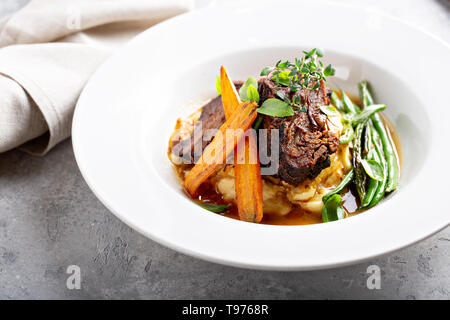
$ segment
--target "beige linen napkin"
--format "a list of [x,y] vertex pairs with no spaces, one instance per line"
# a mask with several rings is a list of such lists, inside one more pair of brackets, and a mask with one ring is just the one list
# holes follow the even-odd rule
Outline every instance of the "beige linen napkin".
[[73,111],[78,98],[88,79],[103,61],[125,42],[138,33],[163,20],[187,11],[192,7],[191,1],[181,0],[32,0],[26,7],[0,21],[0,153],[18,146],[34,154],[43,155],[59,142],[70,136]]

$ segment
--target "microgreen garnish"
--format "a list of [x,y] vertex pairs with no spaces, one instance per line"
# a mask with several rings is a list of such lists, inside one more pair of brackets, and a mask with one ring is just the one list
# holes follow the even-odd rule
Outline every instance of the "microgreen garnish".
[[249,86],[247,90],[247,96],[249,101],[255,101],[258,105],[259,101],[259,95],[258,91],[253,85],[249,85]]
[[239,91],[239,94],[242,101],[254,101],[259,104],[259,95],[257,90],[258,86],[257,80],[252,77],[249,77]]

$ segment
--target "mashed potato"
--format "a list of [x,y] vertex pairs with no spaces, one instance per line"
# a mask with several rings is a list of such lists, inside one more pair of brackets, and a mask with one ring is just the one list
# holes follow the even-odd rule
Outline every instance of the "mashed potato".
[[[263,190],[264,212],[266,214],[286,215],[292,210],[293,205],[297,205],[306,211],[320,215],[323,206],[322,197],[337,186],[344,176],[351,168],[351,157],[349,145],[340,145],[335,153],[330,156],[331,166],[323,170],[316,178],[306,180],[296,187],[279,179],[271,177],[263,177]],[[209,180],[223,196],[225,201],[233,202],[236,200],[234,180],[234,169],[233,165],[226,165]]]
[[350,149],[348,145],[343,145],[338,147],[337,152],[330,156],[331,160],[331,166],[325,169],[314,179],[305,181],[296,187],[290,186],[286,195],[290,202],[299,205],[305,210],[314,213],[320,214],[323,206],[322,197],[327,193],[335,188],[339,184],[343,177],[352,167]]
[[[284,215],[288,213],[292,210],[292,205],[286,196],[286,187],[282,185],[276,184],[263,178],[263,195],[264,213]],[[218,192],[222,194],[225,201],[235,202],[236,198],[235,190],[234,167],[233,165],[227,165],[212,178],[210,180],[216,188]]]
[[[352,159],[349,145],[340,145],[334,154],[330,155],[331,162],[330,167],[323,169],[319,175],[313,179],[306,180],[296,187],[277,178],[267,176],[263,176],[263,202],[265,214],[283,216],[291,212],[294,206],[298,206],[307,211],[314,214],[321,215],[321,211],[323,207],[322,197],[327,193],[335,188],[339,184],[343,177],[352,168]],[[235,188],[234,165],[226,165],[209,179],[211,183],[227,202],[236,202]],[[188,138],[201,112],[201,108],[187,118],[178,120],[175,133],[171,136],[171,140]],[[334,131],[339,137],[343,129],[340,114],[336,114],[335,116],[329,117],[327,122],[328,130]],[[179,158],[170,153],[170,159],[176,166],[181,163]],[[185,171],[181,170],[182,176],[186,175]]]

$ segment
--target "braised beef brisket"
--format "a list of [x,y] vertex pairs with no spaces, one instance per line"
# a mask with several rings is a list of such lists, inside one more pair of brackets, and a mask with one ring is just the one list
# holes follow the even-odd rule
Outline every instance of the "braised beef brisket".
[[290,117],[279,117],[263,116],[263,125],[264,129],[279,129],[279,153],[278,176],[283,180],[292,184],[297,185],[308,178],[314,178],[325,168],[330,166],[330,159],[329,155],[336,151],[338,144],[338,137],[332,132],[328,131],[326,122],[327,116],[320,111],[320,106],[327,105],[330,103],[328,91],[322,81],[318,90],[302,89],[292,94],[287,87],[277,87],[273,81],[267,78],[263,78],[259,83],[260,102],[270,98],[278,98],[277,91],[281,91],[283,95],[291,100],[294,95],[301,98],[301,105],[306,107],[306,111],[299,108],[294,110],[295,114]]
[[[181,141],[174,141],[172,151],[178,156],[194,164],[201,156],[202,152],[211,141],[215,135],[210,135],[206,136],[207,130],[218,129],[226,120],[221,97],[220,95],[203,106],[200,117],[194,126],[193,132],[190,137]],[[244,83],[240,81],[233,82],[238,90]]]

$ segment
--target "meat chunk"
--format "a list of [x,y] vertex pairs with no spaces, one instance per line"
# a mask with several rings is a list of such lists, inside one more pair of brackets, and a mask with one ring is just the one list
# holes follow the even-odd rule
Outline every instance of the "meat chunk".
[[196,123],[195,123],[193,131],[190,137],[179,142],[175,141],[172,148],[172,152],[176,155],[182,158],[187,162],[194,163],[199,159],[204,149],[210,143],[214,136],[210,134],[208,138],[206,134],[208,130],[215,129],[217,130],[225,121],[225,116],[221,96],[218,96],[202,107],[201,115]]
[[[223,106],[221,96],[218,96],[202,107],[201,115],[196,123],[195,123],[193,131],[190,137],[181,141],[173,141],[172,152],[176,155],[186,160],[187,162],[194,163],[199,159],[203,151],[213,138],[214,136],[214,131],[218,130],[225,121],[226,120]],[[240,81],[234,82],[236,89],[239,89],[244,83]]]
[[[278,129],[279,137],[279,151],[278,176],[283,180],[292,184],[297,185],[308,178],[314,178],[325,168],[330,166],[330,159],[329,155],[333,153],[337,150],[338,142],[338,138],[334,132],[328,130],[327,121],[327,116],[320,111],[320,106],[330,104],[329,94],[322,80],[320,86],[317,90],[302,89],[292,94],[287,87],[277,87],[271,79],[263,78],[259,83],[260,103],[270,98],[278,98],[277,91],[281,91],[284,96],[291,99],[294,95],[301,98],[301,103],[307,110],[295,110],[295,115],[288,117],[280,117],[264,116],[263,125],[264,129]],[[270,144],[268,144],[268,151],[270,155]]]

